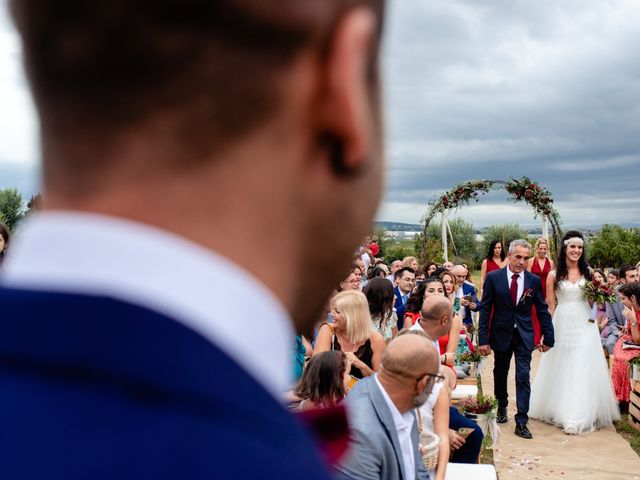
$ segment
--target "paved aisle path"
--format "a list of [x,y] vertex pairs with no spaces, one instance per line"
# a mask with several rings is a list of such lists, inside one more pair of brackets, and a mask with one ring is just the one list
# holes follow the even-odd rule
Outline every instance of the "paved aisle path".
[[[508,413],[509,423],[500,426],[501,435],[494,453],[495,465],[499,480],[544,479],[640,480],[640,458],[631,448],[628,442],[616,433],[613,427],[600,430],[584,436],[575,436],[564,434],[560,428],[530,419],[529,427],[534,437],[531,441],[522,439],[514,435],[515,393],[515,367],[512,361],[509,378],[509,406]],[[493,395],[493,355],[486,359],[482,374],[483,390],[485,394]],[[537,369],[540,353],[534,352],[532,367],[532,380]]]

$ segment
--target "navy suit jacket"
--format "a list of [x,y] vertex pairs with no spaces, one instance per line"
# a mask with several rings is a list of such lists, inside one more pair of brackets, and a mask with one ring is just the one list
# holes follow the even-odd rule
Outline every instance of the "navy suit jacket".
[[395,287],[394,291],[395,291],[395,306],[398,322],[399,329],[401,329],[404,324],[405,306],[402,301],[402,294],[399,289],[399,287]]
[[469,306],[465,307],[461,307],[461,312],[465,312],[462,319],[464,324],[471,324],[472,322],[471,312],[474,311],[474,312],[478,310],[478,302],[476,290],[475,286],[472,285],[465,282],[462,285],[464,295],[470,295],[473,297],[471,302],[476,304],[476,309],[471,309]]
[[517,305],[514,305],[510,295],[509,284],[505,267],[487,274],[483,288],[483,295],[480,309],[479,332],[479,345],[490,345],[493,350],[501,352],[507,351],[512,340],[514,329],[517,326],[521,339],[530,351],[534,349],[534,333],[531,315],[531,308],[534,304],[543,337],[543,343],[552,348],[554,344],[554,334],[552,322],[542,291],[540,278],[524,270],[524,291]]
[[90,296],[0,289],[2,312],[0,325],[0,477],[8,479],[179,479],[202,479],[329,478],[326,466],[321,462],[310,434],[260,385],[222,351],[202,337],[173,319],[149,310],[112,299]]

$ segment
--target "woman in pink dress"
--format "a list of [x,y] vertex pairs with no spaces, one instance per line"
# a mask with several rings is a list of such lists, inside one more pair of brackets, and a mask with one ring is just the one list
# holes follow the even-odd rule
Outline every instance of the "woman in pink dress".
[[629,374],[629,362],[640,355],[640,349],[626,349],[622,347],[626,344],[631,345],[640,345],[640,332],[638,324],[640,320],[640,284],[636,283],[628,283],[619,288],[619,295],[621,300],[625,307],[624,314],[627,320],[626,333],[622,334],[614,347],[613,353],[614,357],[612,369],[612,379],[614,390],[616,397],[619,402],[629,402],[631,388]]

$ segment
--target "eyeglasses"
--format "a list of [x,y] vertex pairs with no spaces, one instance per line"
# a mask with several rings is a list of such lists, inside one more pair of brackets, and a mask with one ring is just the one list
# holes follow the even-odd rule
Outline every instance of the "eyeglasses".
[[440,383],[444,381],[445,377],[439,374],[426,373],[416,377],[413,375],[387,368],[383,363],[381,367],[390,373],[412,379],[419,383],[422,380],[426,377],[428,377],[427,383],[425,387],[425,391],[432,389],[435,385]]

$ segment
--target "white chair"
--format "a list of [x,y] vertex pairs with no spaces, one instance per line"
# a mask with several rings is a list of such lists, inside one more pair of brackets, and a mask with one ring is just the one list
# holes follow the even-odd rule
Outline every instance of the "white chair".
[[497,476],[495,468],[493,465],[481,464],[448,463],[446,471],[445,480],[467,480],[471,479],[476,480],[497,480]]

